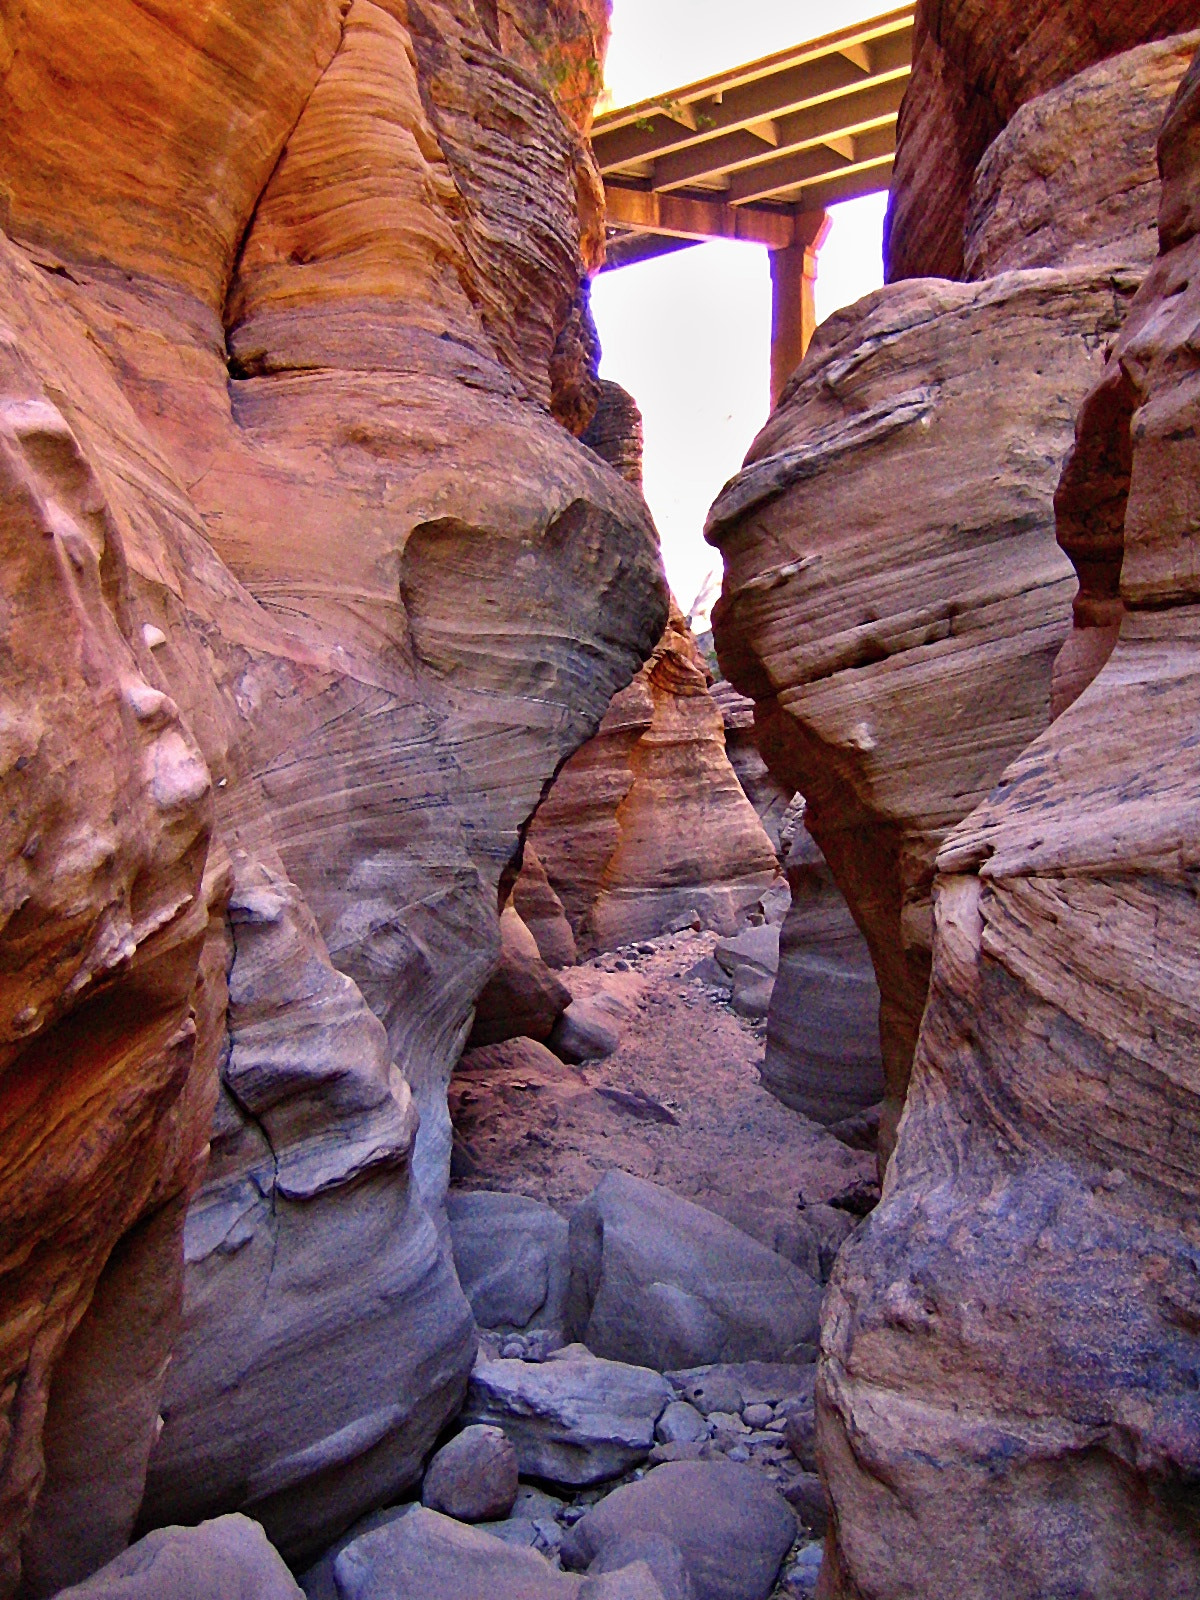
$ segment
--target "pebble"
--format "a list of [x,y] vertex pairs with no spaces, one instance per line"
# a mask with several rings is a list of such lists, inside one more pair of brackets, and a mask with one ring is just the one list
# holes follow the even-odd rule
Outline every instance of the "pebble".
[[690,1443],[702,1440],[708,1436],[709,1429],[705,1418],[695,1407],[684,1401],[674,1401],[666,1407],[656,1426],[655,1437],[660,1444]]
[[720,1432],[739,1434],[744,1434],[749,1431],[739,1414],[729,1411],[713,1411],[707,1414],[709,1422]]
[[741,1443],[735,1445],[726,1452],[729,1460],[739,1463],[745,1463],[749,1461],[750,1457],[750,1451]]
[[774,1408],[770,1405],[762,1403],[747,1405],[742,1412],[743,1420],[749,1428],[759,1430],[768,1427],[774,1418]]

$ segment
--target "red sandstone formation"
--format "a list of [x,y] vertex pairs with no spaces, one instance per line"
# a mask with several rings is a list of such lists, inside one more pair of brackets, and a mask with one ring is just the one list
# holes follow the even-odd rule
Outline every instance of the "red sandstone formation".
[[[444,1086],[497,953],[496,897],[545,782],[595,726],[662,633],[666,602],[653,532],[641,499],[551,418],[587,423],[580,284],[599,237],[593,169],[541,83],[482,33],[469,0],[162,0],[30,0],[0,23],[0,158],[6,179],[0,261],[0,418],[8,609],[3,697],[4,1077],[0,1098],[0,1595],[49,1593],[115,1554],[131,1533],[150,1459],[149,1522],[247,1506],[293,1559],[407,1484],[460,1397],[473,1352],[471,1321],[431,1219],[449,1161]],[[502,6],[506,26],[558,29],[599,10]],[[183,1226],[210,1134],[213,1159]]]
[[1095,63],[1153,39],[1159,39],[1198,25],[1195,0],[1111,0],[1100,6],[1092,0],[918,0],[913,75],[900,115],[897,154],[885,243],[888,282],[929,275],[964,277],[963,232],[975,170],[988,147],[1024,103],[1062,84]]
[[786,1105],[827,1126],[876,1106],[885,1093],[880,1046],[880,997],[869,950],[816,842],[801,821],[796,829],[785,863],[792,901],[780,931],[778,971],[772,993],[761,1082]]
[[[568,762],[537,814],[529,836],[537,850],[530,883],[517,888],[532,894],[539,874],[547,877],[571,928],[577,950],[590,953],[661,933],[690,910],[721,932],[732,932],[740,915],[777,877],[778,836],[765,832],[743,790],[726,748],[726,720],[709,691],[709,675],[686,620],[673,604],[667,629],[639,677],[612,703],[596,737]],[[596,413],[583,441],[639,490],[642,483],[642,417],[633,397],[615,383],[601,381]],[[550,948],[563,944],[555,933]]]
[[542,865],[569,918],[579,952],[591,953],[662,933],[681,916],[695,909],[705,924],[727,933],[779,875],[774,849],[726,757],[722,716],[709,694],[707,674],[686,620],[673,605],[668,629],[637,679],[613,701],[596,736],[567,763],[535,817],[530,836]]
[[1160,255],[1081,414],[1078,441],[1059,496],[1060,523],[1087,601],[1114,596],[1125,609],[1110,659],[1101,646],[1073,681],[1074,702],[1007,770],[995,792],[943,842],[938,858],[933,982],[904,1123],[881,1207],[842,1257],[827,1301],[819,1398],[820,1455],[835,1507],[824,1597],[1022,1599],[1071,1593],[1139,1600],[1184,1600],[1200,1592],[1198,1363],[1200,1359],[1195,1223],[1200,1183],[1200,1085],[1196,1065],[1200,773],[1192,734],[1200,708],[1197,644],[1200,603],[1194,552],[1199,474],[1196,328],[1200,322],[1200,59],[1190,71],[1161,137]]
[[1051,667],[1068,631],[1073,578],[1054,536],[1053,494],[1076,414],[1136,282],[1097,268],[1016,273],[973,286],[926,281],[890,287],[827,321],[746,464],[712,509],[708,532],[725,557],[725,585],[713,618],[716,642],[728,678],[755,700],[759,746],[777,778],[808,800],[807,822],[870,945],[882,997],[881,1037],[889,1106],[883,1124],[886,1148],[899,1116],[928,986],[934,856],[947,831],[991,789],[1003,768],[1048,723]]
[[1103,259],[1148,269],[1157,252],[1157,209],[1160,188],[1156,155],[1156,137],[1200,38],[1195,32],[1136,48],[1104,61],[1022,106],[979,163],[971,192],[965,235],[965,267],[968,278],[982,278],[1015,268],[1076,265]]
[[726,680],[721,679],[710,686],[710,693],[722,714],[725,736],[726,752],[743,790],[757,812],[781,862],[786,859],[787,849],[781,843],[781,832],[785,827],[795,796],[772,775],[759,750],[754,730],[754,702],[741,694]]

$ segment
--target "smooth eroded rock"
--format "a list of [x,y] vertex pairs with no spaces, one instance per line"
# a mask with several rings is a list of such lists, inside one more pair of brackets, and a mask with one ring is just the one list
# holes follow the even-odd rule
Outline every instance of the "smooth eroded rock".
[[663,1369],[742,1359],[780,1359],[807,1349],[814,1336],[821,1291],[790,1262],[768,1250],[714,1214],[648,1182],[612,1170],[572,1216],[570,1225],[571,1281],[568,1314],[568,1329],[599,1355]]
[[982,156],[1020,107],[1101,61],[1149,41],[1180,33],[1197,25],[1192,0],[1113,0],[1101,8],[1086,0],[923,0],[917,6],[912,77],[900,114],[885,243],[887,281],[926,276],[963,276],[963,233],[972,181]]
[[792,901],[779,935],[778,969],[771,997],[762,1082],[781,1102],[827,1126],[879,1102],[884,1091],[879,1035],[879,993],[870,952],[815,840],[801,822],[796,829],[785,867]]
[[653,1445],[655,1424],[674,1396],[662,1375],[645,1367],[600,1359],[581,1345],[571,1345],[536,1364],[515,1360],[479,1360],[474,1368],[463,1417],[502,1428],[516,1448],[521,1473],[554,1484],[575,1487],[606,1481],[645,1460]]
[[824,323],[776,412],[710,514],[706,534],[724,553],[725,588],[713,615],[717,647],[730,680],[755,698],[759,744],[778,778],[807,797],[805,819],[869,944],[881,996],[880,1037],[887,1096],[880,1137],[886,1155],[894,1136],[929,982],[934,860],[940,839],[995,783],[1006,763],[1049,722],[1052,664],[1068,630],[1074,576],[1054,536],[1053,496],[1079,402],[1100,368],[1103,345],[1118,326],[1137,279],[1084,268],[1069,272],[1029,271],[969,286],[926,280],[892,285]]
[[243,1516],[231,1514],[193,1528],[164,1527],[144,1537],[83,1584],[59,1592],[68,1600],[302,1600],[302,1593],[278,1553],[269,1544],[260,1525]]
[[[1162,250],[1081,416],[1077,450],[1107,464],[1090,504],[1068,467],[1071,548],[1085,586],[1090,548],[1114,565],[1122,615],[1115,648],[1060,716],[1008,768],[992,794],[948,836],[939,853],[933,979],[905,1121],[882,1205],[843,1250],[827,1297],[817,1414],[818,1456],[834,1502],[827,1595],[898,1600],[915,1592],[964,1600],[1088,1593],[1120,1600],[1183,1600],[1200,1589],[1200,1416],[1195,1381],[1200,1345],[1193,1223],[1200,1191],[1200,1083],[1196,1068],[1198,915],[1195,878],[1200,770],[1191,733],[1200,707],[1200,590],[1193,565],[1200,462],[1194,333],[1200,313],[1200,237],[1177,233],[1176,198],[1200,181],[1200,65],[1193,63],[1159,141],[1164,181]],[[1126,388],[1125,407],[1091,403]]]
[[506,906],[500,918],[501,950],[499,964],[476,1002],[475,1017],[468,1048],[479,1048],[521,1037],[548,1040],[559,1017],[571,1002],[571,996],[542,959],[539,945],[513,905]]
[[422,1505],[463,1522],[473,1523],[506,1518],[512,1510],[518,1491],[518,1464],[515,1450],[500,1428],[475,1424],[466,1428],[437,1452],[427,1468],[422,1487]]
[[339,1600],[446,1600],[575,1600],[580,1582],[559,1572],[537,1552],[515,1546],[422,1507],[398,1521],[366,1534],[342,1551],[335,1564],[334,1573]]
[[667,629],[639,677],[613,701],[596,736],[567,763],[535,817],[529,836],[573,927],[578,950],[591,953],[662,934],[684,913],[696,909],[705,924],[731,934],[740,916],[774,881],[779,871],[772,847],[726,756],[723,717],[708,693],[707,673],[686,620],[674,605]]
[[562,1328],[569,1277],[568,1222],[550,1207],[520,1195],[480,1191],[450,1191],[446,1201],[456,1272],[480,1328],[512,1333],[531,1328]]
[[1200,34],[1191,33],[1138,47],[1100,62],[1023,105],[985,153],[974,177],[966,221],[964,274],[973,280],[1020,268],[1075,265],[1090,260],[1149,267],[1158,251],[1157,218],[1160,186],[1156,154],[1159,129],[1200,39]]
[[622,1486],[594,1508],[570,1531],[563,1545],[563,1563],[579,1570],[604,1557],[606,1551],[635,1536],[656,1535],[672,1543],[679,1551],[698,1600],[766,1600],[797,1530],[793,1515],[780,1494],[759,1473],[731,1462],[672,1462],[656,1468],[640,1481]]

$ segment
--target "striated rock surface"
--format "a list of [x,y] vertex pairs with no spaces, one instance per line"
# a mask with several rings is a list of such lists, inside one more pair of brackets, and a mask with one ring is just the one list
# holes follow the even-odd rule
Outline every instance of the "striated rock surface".
[[[143,1524],[249,1507],[293,1561],[408,1484],[463,1391],[473,1354],[472,1321],[427,1208],[443,1191],[450,1147],[445,1085],[498,952],[496,905],[543,787],[651,651],[667,616],[655,540],[641,499],[552,419],[576,377],[560,358],[599,228],[579,140],[537,79],[488,41],[470,4],[217,0],[209,6],[32,0],[3,21],[0,415],[9,666],[3,686],[4,1081],[0,1096],[0,1593],[49,1593],[112,1557],[130,1537],[161,1412]],[[183,1218],[211,1132],[213,1153],[203,1190]]]
[[725,585],[713,622],[722,665],[733,684],[755,699],[758,743],[778,780],[807,797],[806,821],[870,946],[881,997],[881,1046],[888,1101],[881,1134],[888,1149],[901,1106],[929,983],[933,858],[947,831],[991,789],[1003,768],[1049,721],[1051,668],[1068,630],[1074,573],[1054,538],[1053,495],[1078,405],[1095,375],[1137,280],[1082,269],[1008,274],[976,286],[926,281],[889,287],[825,323],[778,410],[710,514],[707,533],[725,557]]
[[681,915],[695,909],[706,924],[727,933],[778,875],[774,850],[725,755],[723,718],[708,692],[707,674],[685,619],[673,605],[668,628],[637,679],[612,702],[596,736],[566,764],[538,811],[529,833],[538,857],[569,918],[580,953],[591,953],[659,934]]
[[879,1038],[879,992],[869,950],[815,840],[800,822],[786,863],[792,903],[780,932],[778,969],[771,998],[761,1082],[783,1102],[815,1121],[830,1125],[878,1103],[885,1093]]
[[640,489],[643,481],[643,420],[636,402],[626,390],[609,380],[600,380],[598,405],[595,414],[582,438],[584,443]]
[[722,714],[725,733],[726,753],[744,792],[754,807],[778,855],[785,859],[787,852],[781,837],[794,796],[774,778],[759,752],[754,727],[754,701],[740,694],[727,680],[721,679],[710,686],[710,693]]
[[1193,735],[1200,689],[1194,544],[1199,476],[1195,331],[1200,311],[1200,66],[1192,66],[1159,144],[1164,177],[1160,257],[1084,410],[1059,502],[1085,594],[1106,569],[1125,609],[1111,658],[1077,674],[1074,703],[1008,768],[995,792],[947,838],[940,851],[933,984],[904,1123],[881,1206],[842,1254],[827,1298],[818,1412],[820,1457],[836,1505],[825,1596],[1029,1597],[1071,1593],[1127,1600],[1182,1600],[1200,1588],[1200,1419],[1195,1378],[1200,1349],[1194,1226],[1200,1177],[1200,1083],[1196,1068],[1198,784]]
[[[884,240],[887,281],[934,275],[960,279],[964,274],[964,226],[976,168],[988,148],[1022,106],[1101,61],[1142,44],[1196,27],[1198,20],[1194,0],[1113,0],[1100,7],[1087,0],[918,0],[912,77],[899,117],[897,155]],[[1109,131],[1102,131],[1094,157],[1096,173],[1113,154]]]
[[1017,268],[1072,265],[1101,259],[1148,268],[1158,251],[1157,214],[1160,188],[1156,154],[1159,129],[1200,39],[1200,34],[1191,33],[1128,51],[1098,64],[1021,107],[981,160],[972,186],[965,231],[965,275],[974,280]]
[[527,842],[523,854],[521,871],[513,889],[511,904],[535,940],[542,960],[552,969],[561,969],[576,964],[577,956],[574,934],[561,902],[551,885],[533,846]]
[[61,1592],[70,1600],[301,1600],[302,1593],[278,1554],[271,1548],[259,1526],[243,1516],[225,1516],[194,1528],[170,1527],[154,1531],[82,1584]]

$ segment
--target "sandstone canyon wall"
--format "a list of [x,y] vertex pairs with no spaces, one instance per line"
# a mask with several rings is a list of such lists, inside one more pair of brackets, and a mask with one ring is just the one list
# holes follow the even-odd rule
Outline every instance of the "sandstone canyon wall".
[[723,717],[708,691],[708,674],[685,619],[673,603],[668,627],[639,676],[612,703],[596,736],[566,764],[536,815],[529,834],[537,856],[570,921],[578,951],[589,954],[654,936],[694,910],[705,925],[727,934],[780,875],[775,850],[726,755]]
[[[577,131],[466,0],[216,0],[211,4],[34,0],[0,14],[0,436],[6,601],[3,700],[3,1070],[0,1092],[0,1594],[46,1594],[107,1560],[130,1536],[149,1469],[146,1523],[247,1506],[293,1560],[408,1483],[467,1381],[474,1328],[433,1219],[450,1155],[444,1087],[498,950],[497,898],[542,790],[662,636],[667,606],[655,538],[641,497],[566,433],[591,417],[581,283],[598,245],[595,174]],[[600,11],[561,4],[533,19],[567,34]]]
[[[693,910],[708,925],[726,934],[778,876],[777,846],[742,787],[726,746],[727,716],[710,691],[708,672],[686,619],[672,601],[668,626],[651,657],[630,687],[614,699],[595,737],[566,764],[538,811],[529,833],[535,859],[517,889],[531,895],[545,876],[569,922],[577,951],[588,954],[659,934]],[[597,410],[583,438],[585,443],[640,490],[642,479],[642,418],[634,399],[616,384],[602,380]]]
[[[713,619],[722,664],[736,685],[755,699],[760,747],[778,778],[806,794],[810,827],[870,946],[882,997],[881,1035],[888,1094],[882,1128],[884,1154],[892,1145],[928,989],[932,932],[931,891],[936,853],[948,830],[990,791],[1004,768],[1049,722],[1056,659],[1071,627],[1075,575],[1055,537],[1054,494],[1078,410],[1148,264],[1145,242],[1158,190],[1144,175],[1154,159],[1153,105],[1166,106],[1200,37],[1189,35],[1126,53],[1031,102],[981,161],[971,209],[973,258],[1000,270],[972,285],[924,278],[893,284],[826,322],[739,475],[713,507],[708,532],[725,557],[725,589]],[[1063,202],[1048,227],[1045,197],[1030,173],[1052,173],[1051,193]],[[1098,147],[1103,159],[1063,171],[1062,152]]]
[[928,986],[933,865],[939,842],[1049,720],[1050,670],[1069,628],[1072,568],[1054,540],[1053,494],[1075,415],[1137,280],[1079,269],[1014,273],[978,286],[922,281],[888,288],[824,324],[783,402],[753,448],[746,468],[713,507],[708,532],[725,557],[725,587],[713,617],[717,648],[729,679],[755,699],[759,745],[776,776],[806,796],[808,825],[870,946],[881,993],[881,1038],[889,1107],[887,1136],[898,1119]]
[[[930,275],[958,278],[964,276],[964,227],[977,166],[988,148],[1022,106],[1101,61],[1149,41],[1185,31],[1200,22],[1194,0],[1112,0],[1100,6],[1089,0],[918,0],[912,78],[899,116],[897,152],[885,238],[887,281]],[[1070,151],[1072,161],[1087,163],[1093,148],[1085,146]],[[1112,193],[1098,207],[1104,213]]]
[[1200,58],[1196,60],[1161,135],[1160,253],[1084,406],[1059,496],[1060,528],[1077,567],[1083,610],[1077,610],[1072,675],[1060,716],[1006,771],[995,791],[940,847],[932,986],[909,1101],[881,1206],[841,1258],[826,1307],[819,1409],[820,1454],[836,1507],[822,1594],[853,1599],[1075,1595],[1117,1600],[1181,1600],[1200,1591],[1200,1320],[1196,1260],[1200,1085],[1196,1059],[1198,784],[1194,731],[1199,695],[1195,543],[1199,489],[1197,328],[1200,324]]

